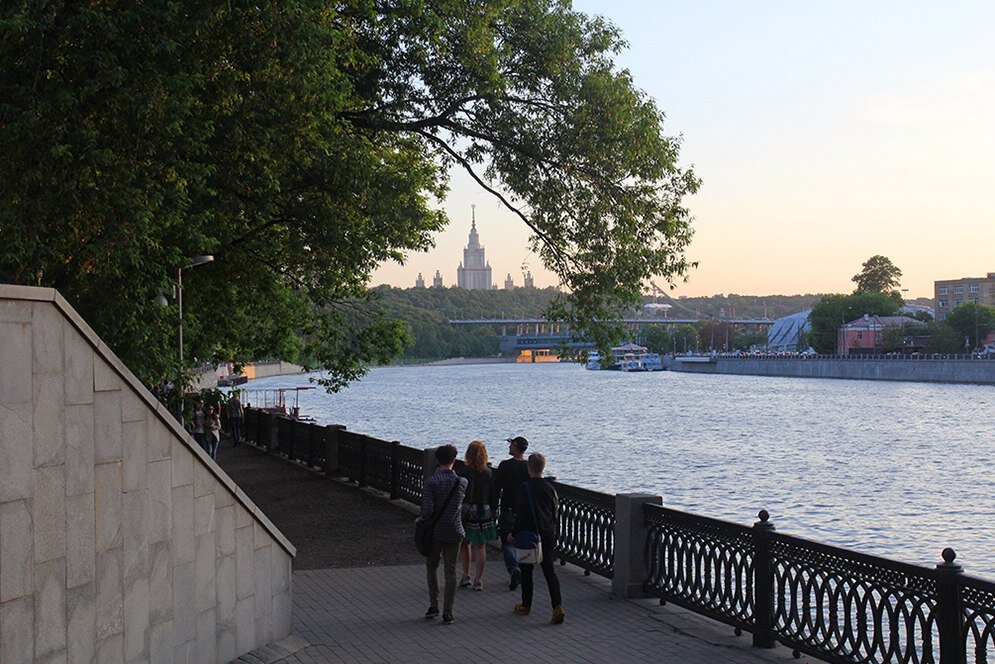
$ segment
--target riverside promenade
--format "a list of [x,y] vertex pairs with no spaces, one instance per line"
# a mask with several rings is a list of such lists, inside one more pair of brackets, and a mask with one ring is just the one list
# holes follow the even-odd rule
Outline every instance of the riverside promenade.
[[521,617],[511,611],[520,593],[508,591],[506,573],[496,554],[488,564],[483,592],[459,589],[455,607],[456,623],[450,626],[421,617],[428,605],[423,558],[414,551],[412,506],[336,481],[246,445],[233,449],[227,441],[219,452],[219,464],[299,550],[294,562],[292,636],[236,660],[251,663],[356,662],[410,663],[479,661],[716,663],[813,662],[812,658],[793,659],[789,650],[781,647],[770,650],[752,648],[748,633],[736,638],[732,629],[671,606],[659,606],[655,600],[621,600],[610,595],[610,583],[570,565],[558,567],[567,615],[565,624],[551,627],[545,584],[538,573],[533,615]]

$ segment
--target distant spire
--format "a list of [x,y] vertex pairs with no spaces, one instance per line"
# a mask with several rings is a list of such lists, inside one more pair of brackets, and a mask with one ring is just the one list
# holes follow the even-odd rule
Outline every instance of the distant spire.
[[472,218],[472,228],[475,229],[475,204],[471,204]]

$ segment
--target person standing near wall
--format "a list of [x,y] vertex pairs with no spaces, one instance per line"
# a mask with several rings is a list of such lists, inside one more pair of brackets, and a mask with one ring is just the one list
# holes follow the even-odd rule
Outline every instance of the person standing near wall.
[[529,446],[528,439],[521,436],[507,439],[509,445],[508,452],[513,458],[502,461],[495,472],[495,489],[498,494],[499,506],[498,528],[505,565],[510,576],[509,589],[513,591],[519,586],[521,574],[514,547],[508,540],[515,524],[515,505],[517,488],[529,478],[528,467],[523,455]]
[[203,449],[207,450],[205,427],[206,422],[205,401],[202,399],[198,401],[194,414],[193,421],[194,419],[193,435],[194,439]]
[[213,460],[217,460],[217,453],[220,441],[221,427],[220,416],[213,406],[209,406],[205,417],[206,441],[206,450]]
[[457,475],[453,470],[458,450],[452,445],[444,445],[437,448],[435,454],[438,467],[435,474],[425,479],[423,486],[421,512],[416,521],[430,520],[438,516],[434,528],[434,541],[426,559],[426,568],[430,605],[425,614],[425,618],[433,618],[439,615],[439,592],[438,569],[441,558],[444,565],[443,623],[447,625],[454,623],[453,611],[457,585],[456,570],[459,547],[465,535],[461,517],[461,509],[468,480]]
[[233,446],[239,446],[241,439],[241,432],[244,415],[244,410],[237,393],[233,392],[228,403],[229,417]]

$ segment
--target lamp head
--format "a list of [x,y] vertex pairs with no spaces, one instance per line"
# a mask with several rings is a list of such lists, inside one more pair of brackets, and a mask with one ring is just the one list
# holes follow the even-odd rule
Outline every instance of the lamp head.
[[188,268],[193,267],[214,261],[214,255],[199,255],[191,258],[189,264],[184,267]]

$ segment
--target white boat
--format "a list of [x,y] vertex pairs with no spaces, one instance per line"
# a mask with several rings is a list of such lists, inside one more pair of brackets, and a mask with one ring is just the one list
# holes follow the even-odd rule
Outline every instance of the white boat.
[[599,370],[603,368],[629,372],[652,371],[660,371],[664,369],[660,356],[654,353],[649,353],[647,348],[633,343],[626,343],[611,349],[612,357],[607,367],[601,365],[601,357],[598,351],[593,351],[589,354],[585,368],[592,370]]

